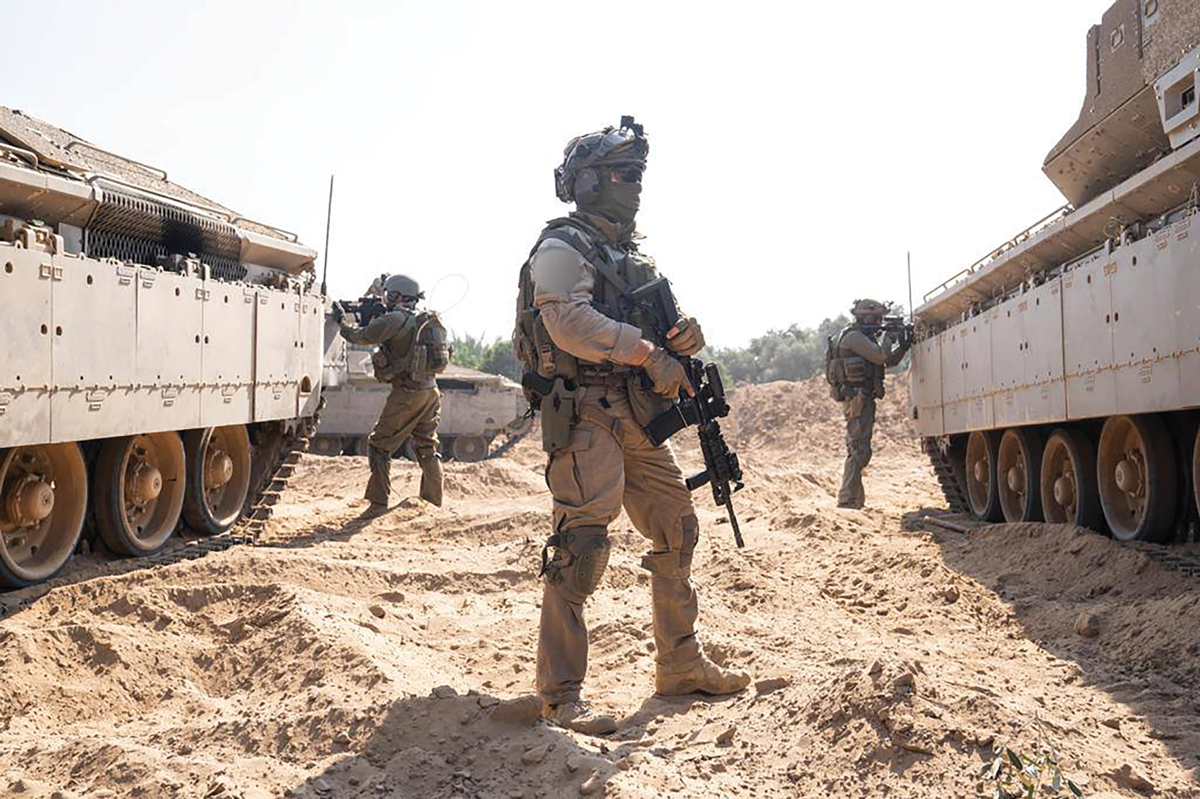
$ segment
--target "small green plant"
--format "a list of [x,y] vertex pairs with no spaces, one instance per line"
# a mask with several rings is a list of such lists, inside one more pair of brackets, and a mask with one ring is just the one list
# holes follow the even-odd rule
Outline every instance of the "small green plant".
[[1064,796],[1083,797],[1082,789],[1062,772],[1061,759],[1056,747],[1046,734],[1042,723],[1035,717],[1038,737],[1032,754],[1019,753],[1009,746],[997,743],[993,751],[994,758],[982,766],[979,773],[994,784],[993,799],[1033,799],[1037,796]]

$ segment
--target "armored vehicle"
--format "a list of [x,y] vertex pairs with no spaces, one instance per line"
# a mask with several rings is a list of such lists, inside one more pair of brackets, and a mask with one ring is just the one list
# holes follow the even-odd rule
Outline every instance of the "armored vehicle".
[[[529,430],[532,421],[527,417],[528,406],[520,386],[507,378],[452,365],[436,378],[442,394],[442,410],[438,433],[444,457],[466,462],[474,462],[501,455]],[[375,380],[370,359],[371,349],[349,345],[338,336],[336,344],[330,347],[325,372],[325,407],[311,449],[320,454],[366,454],[366,438],[373,429],[391,387]],[[498,448],[491,447],[502,433],[506,437]]]
[[164,170],[118,155],[21,112],[0,108],[0,565],[0,584],[16,588],[53,577],[71,557],[86,523],[117,553],[134,556],[157,553],[182,522],[202,536],[225,533],[279,474],[280,463],[302,440],[319,404],[325,301],[314,288],[314,252],[286,231],[250,220],[170,180]]
[[1078,120],[1049,153],[1042,168],[1070,203],[998,247],[926,295],[914,314],[918,338],[911,367],[912,415],[950,503],[986,520],[1069,522],[1107,531],[1120,540],[1163,540],[1194,534],[1195,506],[1200,497],[1200,448],[1196,433],[1200,388],[1200,119],[1196,93],[1200,62],[1200,7],[1192,0],[1118,0],[1087,34],[1085,99]]

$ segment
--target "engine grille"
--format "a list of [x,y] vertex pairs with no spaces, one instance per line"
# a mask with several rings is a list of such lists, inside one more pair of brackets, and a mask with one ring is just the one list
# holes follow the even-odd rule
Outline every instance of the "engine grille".
[[198,215],[165,203],[105,186],[102,201],[85,231],[84,250],[88,256],[96,258],[113,258],[153,266],[173,255],[193,256],[210,266],[213,278],[235,282],[244,278],[247,271],[239,261],[241,246],[235,227],[226,223]]

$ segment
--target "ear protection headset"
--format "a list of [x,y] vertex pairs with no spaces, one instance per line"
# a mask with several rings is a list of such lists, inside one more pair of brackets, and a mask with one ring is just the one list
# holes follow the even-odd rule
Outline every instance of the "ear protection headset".
[[589,165],[603,159],[614,149],[627,147],[632,144],[635,148],[632,160],[644,163],[648,148],[643,126],[634,122],[633,116],[622,116],[620,128],[607,127],[601,131],[576,137],[570,141],[565,149],[565,158],[562,164],[555,169],[556,196],[563,202],[575,202],[586,205],[599,200],[602,188],[602,172],[598,168]]
[[577,171],[574,186],[574,197],[577,203],[585,205],[591,204],[599,200],[601,191],[600,176],[595,168],[588,167]]

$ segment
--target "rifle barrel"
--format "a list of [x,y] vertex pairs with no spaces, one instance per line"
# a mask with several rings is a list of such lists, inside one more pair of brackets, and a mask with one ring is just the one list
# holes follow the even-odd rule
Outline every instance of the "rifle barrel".
[[908,307],[909,323],[911,324],[914,317],[913,316],[912,286],[911,263],[911,251],[906,253],[907,263],[908,291]]
[[741,534],[740,527],[735,512],[731,496],[729,496],[726,501],[725,505],[734,535],[737,548],[744,548],[745,544]]

